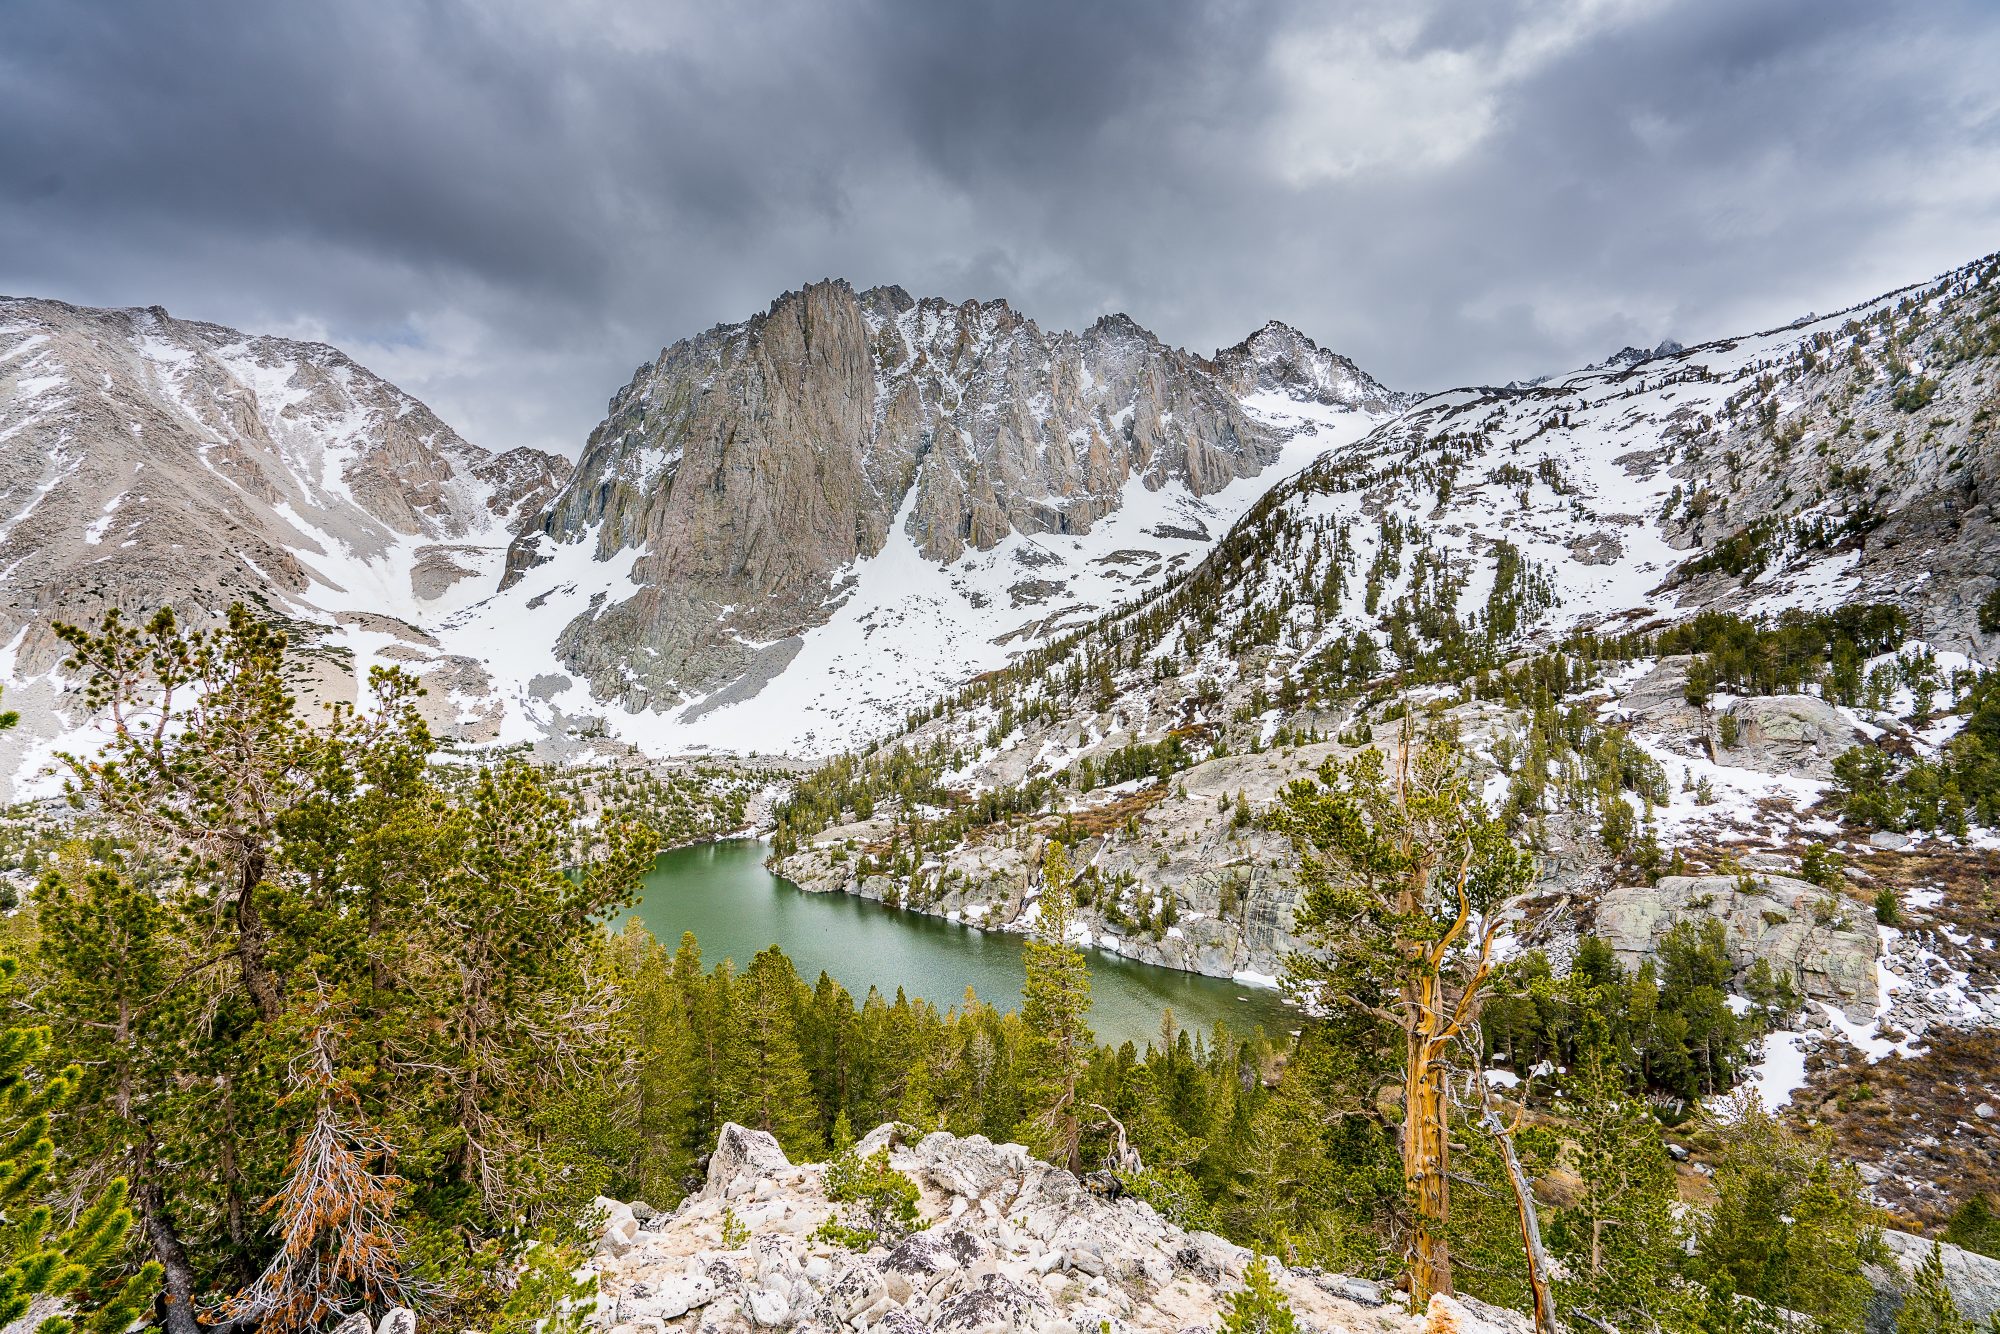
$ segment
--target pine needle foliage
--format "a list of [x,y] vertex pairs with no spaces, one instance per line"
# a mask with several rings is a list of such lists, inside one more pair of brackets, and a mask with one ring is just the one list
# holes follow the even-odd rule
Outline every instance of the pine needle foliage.
[[62,1147],[88,1179],[128,1178],[135,1230],[166,1291],[158,1314],[169,1334],[199,1334],[203,1308],[283,1333],[407,1301],[449,1327],[488,1322],[529,1238],[565,1229],[597,1188],[633,1159],[604,1090],[625,1042],[602,923],[627,903],[654,853],[650,834],[609,817],[586,823],[546,772],[515,757],[482,767],[439,765],[414,678],[376,668],[360,701],[307,708],[291,689],[302,666],[285,630],[239,604],[214,627],[188,629],[167,609],[136,623],[112,612],[94,629],[58,626],[81,703],[102,716],[111,736],[98,754],[65,756],[69,798],[87,835],[56,851],[37,893],[36,1009],[85,1072],[58,1120]]
[[[50,1299],[63,1310],[38,1322],[36,1334],[118,1334],[135,1322],[150,1304],[160,1282],[161,1268],[152,1262],[115,1276],[134,1217],[128,1205],[128,1181],[118,1176],[65,1229],[57,1226],[54,1211],[45,1201],[55,1160],[51,1115],[74,1095],[83,1070],[73,1062],[51,1071],[52,1035],[48,1026],[9,1025],[0,1029],[0,1326],[9,1326],[29,1315],[38,1298]],[[0,992],[11,991],[21,970],[17,958],[0,954]],[[0,730],[12,729],[20,720],[17,711],[0,711]]]
[[1490,985],[1493,945],[1506,911],[1532,881],[1532,862],[1486,809],[1456,745],[1446,737],[1418,743],[1406,721],[1393,759],[1371,746],[1343,765],[1329,760],[1314,780],[1293,781],[1283,792],[1272,822],[1294,842],[1302,902],[1297,926],[1318,950],[1293,957],[1289,970],[1293,985],[1350,1022],[1375,1026],[1400,1049],[1402,1162],[1409,1209],[1405,1240],[1415,1302],[1452,1289],[1448,1226],[1450,1207],[1450,1102],[1445,1076],[1452,1056],[1470,1035]]
[[[117,1178],[66,1227],[58,1225],[52,1208],[44,1201],[56,1159],[51,1133],[51,1110],[70,1098],[81,1072],[74,1064],[52,1072],[44,1064],[52,1053],[48,1028],[9,1026],[0,1030],[0,1213],[0,1325],[10,1325],[31,1314],[39,1297],[52,1312],[36,1324],[36,1334],[118,1334],[145,1312],[159,1283],[160,1267],[149,1264],[116,1278],[133,1215],[127,1203],[127,1182]],[[10,984],[19,972],[18,960],[0,955],[0,984]]]
[[1940,1245],[1934,1242],[1915,1271],[1896,1318],[1895,1334],[1977,1334],[1973,1322],[1961,1312],[1947,1284]]
[[1223,1334],[1297,1334],[1299,1325],[1287,1299],[1272,1278],[1265,1257],[1259,1254],[1245,1272],[1245,1286],[1229,1295],[1221,1327]]
[[1094,1037],[1086,1022],[1091,1001],[1088,968],[1082,953],[1069,939],[1075,906],[1073,875],[1066,850],[1059,841],[1048,843],[1042,869],[1043,882],[1034,936],[1024,945],[1025,965],[1022,1017],[1027,1029],[1033,1081],[1030,1092],[1031,1117],[1022,1125],[1026,1143],[1073,1172],[1081,1170],[1082,1104],[1078,1093],[1094,1050]]

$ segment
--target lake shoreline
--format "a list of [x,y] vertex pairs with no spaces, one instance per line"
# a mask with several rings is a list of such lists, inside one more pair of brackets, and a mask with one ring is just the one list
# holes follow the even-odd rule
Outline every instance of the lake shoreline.
[[[710,965],[727,956],[743,968],[753,953],[776,943],[809,983],[823,970],[860,999],[871,985],[891,999],[898,988],[948,1010],[960,1006],[969,985],[980,1000],[1003,1010],[1019,1008],[1023,934],[850,894],[811,889],[771,871],[767,834],[742,837],[711,838],[661,852],[637,902],[619,920],[635,916],[668,948],[691,929]],[[1093,978],[1093,1025],[1101,1041],[1157,1041],[1163,1010],[1172,1009],[1179,1027],[1207,1031],[1220,1022],[1239,1032],[1258,1026],[1274,1036],[1294,1032],[1303,1016],[1275,991],[1185,970],[1167,968],[1094,947],[1086,951]]]

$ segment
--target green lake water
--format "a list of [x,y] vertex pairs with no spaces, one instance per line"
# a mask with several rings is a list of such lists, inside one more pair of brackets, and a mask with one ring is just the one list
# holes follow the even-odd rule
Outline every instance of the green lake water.
[[[662,853],[631,910],[667,949],[675,948],[684,930],[695,932],[707,967],[730,957],[741,969],[757,951],[779,944],[809,985],[825,970],[861,1002],[871,985],[892,999],[898,986],[943,1008],[960,1006],[967,986],[1000,1009],[1019,1008],[1023,975],[1022,940],[1015,935],[972,928],[841,893],[810,894],[765,870],[766,843],[738,838]],[[1171,1007],[1180,1026],[1205,1032],[1220,1020],[1241,1033],[1260,1025],[1275,1036],[1297,1028],[1297,1014],[1272,991],[1246,988],[1233,982],[1144,965],[1093,950],[1087,951],[1093,997],[1090,1022],[1100,1041],[1146,1040],[1159,1034],[1162,1009]]]

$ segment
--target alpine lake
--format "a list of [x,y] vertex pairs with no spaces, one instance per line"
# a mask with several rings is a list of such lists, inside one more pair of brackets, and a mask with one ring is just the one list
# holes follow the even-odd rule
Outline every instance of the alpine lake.
[[[898,988],[944,1009],[961,1008],[968,986],[982,1000],[1004,1010],[1019,1008],[1024,974],[1023,939],[1015,934],[979,929],[841,893],[808,893],[765,869],[768,844],[744,837],[696,845],[663,853],[642,884],[637,905],[618,916],[619,924],[635,915],[669,951],[688,930],[697,936],[705,969],[731,958],[740,971],[759,950],[779,945],[809,986],[825,971],[861,1003],[871,986],[892,1000]],[[1171,1007],[1177,1026],[1207,1035],[1220,1022],[1239,1035],[1258,1027],[1275,1037],[1295,1031],[1301,1016],[1274,991],[1139,963],[1092,948],[1086,951],[1093,997],[1089,1022],[1100,1042],[1158,1040],[1164,1011]]]

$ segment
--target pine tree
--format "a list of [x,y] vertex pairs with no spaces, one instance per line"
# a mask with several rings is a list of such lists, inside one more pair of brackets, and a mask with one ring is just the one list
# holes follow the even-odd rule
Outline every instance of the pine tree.
[[[47,1028],[11,1025],[0,1030],[0,1325],[10,1325],[31,1314],[37,1299],[50,1299],[64,1314],[52,1310],[36,1325],[36,1334],[120,1334],[147,1309],[160,1282],[161,1266],[151,1262],[117,1280],[123,1246],[134,1220],[124,1178],[114,1179],[68,1228],[58,1226],[52,1209],[40,1200],[51,1193],[56,1154],[51,1134],[51,1112],[69,1099],[83,1071],[74,1065],[50,1071],[51,1035]],[[10,984],[20,970],[17,959],[0,955],[0,984]],[[14,714],[0,715],[0,729],[14,724]]]
[[1322,1146],[1324,1112],[1302,1080],[1287,1080],[1272,1094],[1261,1099],[1242,1133],[1230,1136],[1231,1178],[1220,1203],[1221,1214],[1231,1225],[1230,1232],[1251,1246],[1283,1253],[1296,1264],[1300,1260],[1285,1249],[1294,1239],[1309,1235],[1328,1203],[1325,1190],[1329,1173]]
[[1725,1147],[1714,1171],[1715,1201],[1697,1225],[1693,1275],[1710,1287],[1802,1314],[1821,1332],[1859,1329],[1871,1289],[1863,1271],[1868,1226],[1861,1182],[1852,1165],[1839,1159],[1826,1133],[1801,1136],[1752,1101],[1722,1133]]
[[39,960],[44,987],[38,1001],[62,1043],[82,1063],[77,1095],[58,1112],[67,1147],[76,1161],[127,1173],[154,1269],[164,1279],[167,1325],[178,1332],[194,1329],[197,1275],[182,1245],[161,1162],[161,1139],[192,1118],[188,1098],[174,1077],[183,1064],[176,1017],[187,1002],[166,984],[175,974],[169,918],[156,896],[113,868],[87,866],[76,847],[61,852],[38,888]]
[[1244,1287],[1229,1295],[1221,1327],[1224,1334],[1296,1334],[1298,1324],[1288,1301],[1272,1279],[1264,1256],[1259,1253],[1246,1270]]
[[[371,674],[372,712],[335,704],[317,726],[305,720],[287,686],[286,636],[237,605],[219,629],[187,632],[166,609],[138,627],[109,612],[97,633],[59,624],[84,705],[107,716],[112,738],[98,756],[65,756],[70,796],[120,848],[119,863],[96,868],[72,861],[63,872],[79,930],[110,955],[153,949],[194,962],[153,993],[88,971],[87,956],[44,947],[38,966],[112,1027],[91,1031],[52,1006],[49,1016],[85,1044],[111,1040],[116,1081],[93,1081],[79,1119],[95,1125],[107,1110],[129,1133],[90,1136],[96,1167],[129,1171],[142,1236],[164,1272],[167,1323],[174,1334],[192,1334],[197,1288],[234,1286],[263,1264],[254,1213],[282,1175],[287,1134],[271,1132],[290,1040],[280,1035],[290,972],[340,962],[365,974],[393,965],[398,951],[379,937],[382,884],[366,885],[392,835],[415,836],[420,826],[391,812],[429,791],[424,762],[432,743],[414,704],[421,690],[401,672]],[[104,911],[122,894],[128,911],[138,895],[158,898],[149,945]],[[97,869],[125,876],[136,883],[90,882]]]
[[633,1188],[642,1199],[664,1201],[678,1196],[696,1155],[697,1082],[696,1039],[690,1007],[685,1003],[668,955],[634,919],[617,941],[623,1025],[633,1058],[629,1094],[633,1102],[634,1159],[629,1169]]
[[1913,1275],[1896,1320],[1896,1334],[1977,1334],[1973,1322],[1961,1312],[1947,1285],[1940,1246],[1935,1241]]
[[600,831],[606,850],[579,874],[565,873],[575,851],[571,835],[572,808],[537,770],[516,760],[481,772],[468,795],[437,811],[428,907],[440,928],[425,941],[429,962],[417,999],[439,1022],[406,1032],[402,1059],[421,1064],[433,1086],[444,1090],[443,1108],[455,1146],[450,1156],[453,1175],[498,1214],[548,1190],[563,1166],[529,1150],[535,1104],[578,1073],[613,1059],[614,1009],[610,990],[591,976],[603,919],[626,905],[653,852],[653,836],[632,824]]
[[1675,1174],[1654,1120],[1644,1105],[1625,1096],[1616,1075],[1595,1055],[1576,1074],[1567,1095],[1556,1108],[1575,1144],[1574,1168],[1582,1184],[1573,1201],[1551,1211],[1548,1232],[1551,1251],[1563,1266],[1558,1288],[1565,1308],[1613,1328],[1637,1327],[1649,1321],[1671,1328],[1688,1313],[1693,1299],[1678,1277],[1688,1232],[1678,1216]]
[[1323,1007],[1384,1026],[1401,1040],[1400,1081],[1403,1090],[1402,1161],[1411,1214],[1407,1245],[1414,1303],[1452,1289],[1449,1242],[1449,1110],[1445,1076],[1450,1055],[1478,1014],[1490,978],[1492,945],[1506,908],[1530,884],[1532,865],[1485,809],[1455,746],[1441,739],[1416,750],[1406,722],[1392,773],[1380,750],[1369,748],[1341,767],[1329,761],[1315,782],[1295,781],[1282,792],[1274,823],[1290,835],[1298,855],[1302,903],[1297,924],[1321,952],[1294,959],[1294,976]]
[[854,1075],[852,1057],[858,1017],[851,994],[823,970],[799,1021],[799,1038],[812,1078],[816,1098],[822,1108],[831,1108],[836,1116],[848,1116]]
[[738,1003],[733,1015],[728,1060],[728,1119],[774,1134],[790,1154],[814,1153],[820,1143],[818,1110],[805,1060],[798,1043],[796,1017],[805,990],[788,958],[775,945],[757,954],[737,985]]
[[[543,774],[515,760],[460,780],[440,777],[413,680],[395,671],[371,672],[368,710],[340,703],[309,721],[289,692],[286,637],[237,606],[219,630],[186,633],[166,611],[137,628],[113,614],[96,633],[62,627],[85,704],[106,714],[113,736],[101,755],[68,758],[71,794],[94,838],[61,854],[40,893],[37,1004],[88,1070],[62,1122],[82,1173],[128,1176],[139,1236],[161,1269],[169,1334],[195,1334],[196,1306],[252,1285],[299,1229],[260,1229],[259,1210],[284,1211],[318,1094],[296,1005],[337,994],[354,1071],[341,1079],[350,1158],[378,1150],[413,1178],[407,1219],[440,1269],[477,1284],[547,1218],[562,1215],[633,1158],[623,1133],[578,1133],[623,1057],[601,923],[629,898],[652,853],[644,832],[610,819],[586,829]],[[352,1210],[353,1236],[327,1230],[312,1243],[324,1255],[366,1240],[365,1210]]]
[[170,609],[161,609],[140,628],[112,609],[96,633],[58,622],[54,632],[71,650],[64,669],[83,678],[83,704],[109,717],[113,738],[100,757],[65,756],[73,800],[98,807],[137,842],[177,850],[189,869],[215,868],[234,931],[230,942],[246,993],[263,1022],[276,1021],[283,1006],[282,986],[271,960],[272,864],[283,821],[332,785],[344,790],[351,775],[329,760],[336,741],[332,732],[316,734],[299,715],[285,678],[286,635],[235,604],[221,630],[184,632]]
[[2000,1259],[2000,1213],[1982,1192],[1975,1191],[1964,1200],[1948,1222],[1943,1235],[1945,1240],[1962,1248]]
[[1068,938],[1074,910],[1074,890],[1067,855],[1059,841],[1050,841],[1045,854],[1038,916],[1033,937],[1024,945],[1025,975],[1021,1016],[1028,1034],[1029,1116],[1020,1129],[1025,1143],[1075,1173],[1082,1169],[1080,1087],[1094,1049],[1094,1037],[1085,1020],[1091,1003],[1088,970],[1082,953]]

